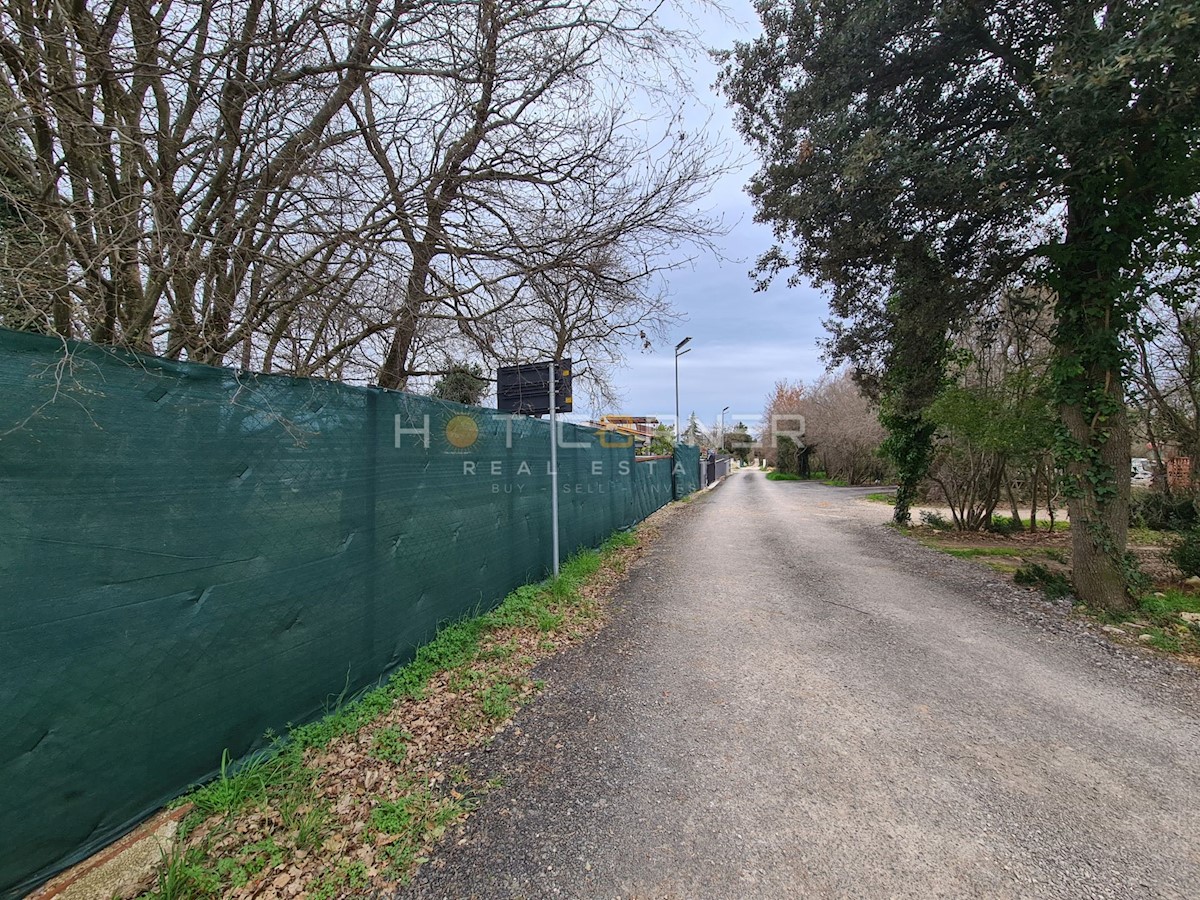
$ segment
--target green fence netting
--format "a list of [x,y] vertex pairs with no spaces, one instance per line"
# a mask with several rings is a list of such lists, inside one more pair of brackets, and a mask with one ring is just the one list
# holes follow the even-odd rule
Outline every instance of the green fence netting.
[[[549,423],[395,392],[186,364],[0,330],[0,577],[0,705],[5,717],[0,749],[0,893],[16,894],[88,854],[213,771],[226,747],[235,759],[262,746],[264,733],[315,718],[336,698],[371,686],[431,637],[439,623],[491,606],[517,585],[543,577],[550,568]],[[632,525],[671,499],[671,460],[635,463],[632,449],[607,446],[587,429],[566,425],[559,452],[562,554],[597,544],[612,531]]]
[[680,444],[674,448],[675,493],[676,500],[699,489],[700,485],[700,447]]

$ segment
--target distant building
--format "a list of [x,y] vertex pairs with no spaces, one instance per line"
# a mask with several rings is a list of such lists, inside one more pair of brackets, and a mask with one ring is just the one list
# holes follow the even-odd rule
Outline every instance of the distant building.
[[[635,450],[643,450],[649,447],[653,439],[655,431],[661,422],[655,417],[619,415],[603,415],[598,422],[590,423],[591,427],[610,432],[623,436],[626,442],[631,441]],[[631,445],[623,442],[625,446]]]

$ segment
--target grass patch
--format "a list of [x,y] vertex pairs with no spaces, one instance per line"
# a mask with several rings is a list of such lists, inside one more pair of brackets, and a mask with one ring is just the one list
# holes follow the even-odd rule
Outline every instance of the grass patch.
[[236,764],[223,752],[218,776],[183,799],[193,806],[179,829],[176,848],[162,859],[155,884],[141,896],[155,900],[200,900],[243,888],[260,878],[281,878],[283,871],[307,896],[327,900],[404,880],[451,823],[465,815],[488,785],[469,786],[467,776],[435,771],[436,743],[451,732],[459,746],[472,746],[487,738],[541,687],[525,674],[538,658],[585,634],[602,611],[591,587],[596,578],[620,575],[626,565],[623,550],[639,544],[635,532],[614,533],[598,550],[582,550],[563,563],[559,577],[515,589],[494,610],[444,626],[384,683],[350,702],[339,696],[328,714],[319,721],[291,728],[286,739],[275,739],[270,751]]
[[1163,652],[1200,657],[1200,621],[1184,618],[1185,614],[1191,617],[1200,616],[1200,596],[1174,588],[1148,593],[1139,598],[1137,608],[1130,612],[1115,614],[1095,611],[1085,607],[1077,607],[1078,612],[1096,621],[1117,624],[1133,619],[1140,627],[1139,641]]
[[462,799],[456,799],[453,795],[438,797],[429,789],[412,787],[396,801],[383,801],[372,810],[367,830],[368,838],[383,846],[385,856],[395,877],[402,880],[417,860],[419,852],[428,839],[436,840],[442,836],[449,824],[461,817],[469,805]]
[[1192,594],[1175,589],[1170,589],[1165,591],[1148,594],[1142,598],[1139,605],[1142,611],[1154,621],[1175,623],[1182,620],[1178,615],[1184,612],[1200,614],[1200,595]]
[[1161,531],[1142,526],[1130,526],[1128,534],[1128,544],[1139,546],[1148,546],[1169,547],[1172,542],[1172,532]]
[[1166,652],[1175,653],[1179,652],[1182,648],[1182,644],[1179,636],[1161,627],[1153,627],[1148,629],[1149,639],[1147,643],[1159,650]]
[[821,483],[827,486],[842,487],[846,487],[850,486],[848,481],[844,479],[829,478],[821,480]]
[[346,894],[359,892],[369,884],[366,865],[361,861],[342,860],[321,874],[312,884],[309,893],[310,900],[329,900]]
[[876,492],[865,495],[865,500],[886,504],[891,506],[895,506],[897,498],[895,492]]
[[766,474],[766,480],[777,481],[796,481],[803,480],[801,476],[791,473],[786,473],[775,471],[771,471]]
[[953,547],[939,546],[936,548],[947,554],[960,558],[999,557],[1019,557],[1023,555],[1020,548],[992,547]]
[[377,730],[372,737],[371,757],[396,764],[402,763],[407,756],[407,744],[413,737],[402,729],[395,727],[390,727]]
[[510,682],[499,682],[488,687],[480,693],[481,707],[484,715],[494,720],[502,721],[508,718],[514,710],[511,702],[518,692]]

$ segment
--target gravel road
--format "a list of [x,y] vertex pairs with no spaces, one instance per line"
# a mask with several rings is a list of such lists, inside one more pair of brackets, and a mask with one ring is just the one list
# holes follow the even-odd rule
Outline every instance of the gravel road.
[[1032,898],[1200,898],[1200,677],[1174,664],[1112,647],[1038,596],[1002,583],[985,567],[936,553],[881,527],[891,510],[862,500],[863,491],[767,480],[747,471],[674,513],[621,592],[611,624],[589,643],[542,666],[548,689],[472,765],[505,782],[400,896],[439,898]]

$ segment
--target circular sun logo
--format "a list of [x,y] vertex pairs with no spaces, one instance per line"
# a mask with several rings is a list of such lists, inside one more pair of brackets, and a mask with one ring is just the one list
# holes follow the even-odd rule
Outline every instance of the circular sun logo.
[[476,421],[471,416],[464,414],[459,414],[452,417],[447,424],[445,431],[448,442],[453,446],[460,449],[466,448],[474,444],[478,437],[479,430]]

